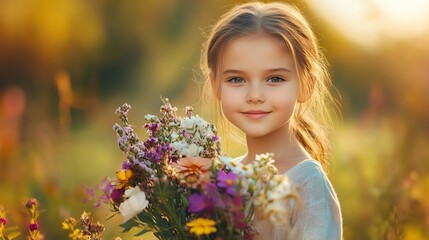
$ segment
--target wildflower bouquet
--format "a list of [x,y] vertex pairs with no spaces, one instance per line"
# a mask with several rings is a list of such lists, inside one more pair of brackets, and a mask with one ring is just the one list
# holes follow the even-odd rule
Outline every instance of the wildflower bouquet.
[[120,170],[116,172],[116,178],[104,182],[104,199],[113,207],[113,211],[122,215],[124,232],[136,227],[141,230],[136,236],[151,232],[160,239],[252,239],[255,233],[251,226],[254,211],[260,216],[274,220],[284,212],[278,210],[279,205],[272,204],[276,200],[283,201],[293,195],[287,179],[277,179],[276,170],[272,163],[272,154],[258,156],[254,163],[247,165],[221,155],[220,140],[214,125],[193,114],[192,108],[186,107],[184,117],[176,116],[177,109],[171,105],[167,99],[163,99],[164,104],[160,107],[160,116],[146,115],[144,128],[148,131],[148,138],[143,141],[139,139],[128,119],[129,105],[125,104],[116,110],[122,122],[122,126],[116,123],[113,128],[117,133],[119,147],[125,154],[127,160],[123,162]]

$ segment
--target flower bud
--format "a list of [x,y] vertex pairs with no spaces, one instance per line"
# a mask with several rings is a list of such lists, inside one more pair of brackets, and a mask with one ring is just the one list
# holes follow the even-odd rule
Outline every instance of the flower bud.
[[6,219],[1,217],[0,218],[0,224],[3,226],[5,226],[7,223]]
[[37,206],[37,200],[34,198],[30,198],[27,202],[25,206],[26,206],[26,208],[30,209],[36,206]]
[[29,224],[29,227],[28,227],[30,231],[35,231],[39,229],[39,226],[37,222],[36,222]]

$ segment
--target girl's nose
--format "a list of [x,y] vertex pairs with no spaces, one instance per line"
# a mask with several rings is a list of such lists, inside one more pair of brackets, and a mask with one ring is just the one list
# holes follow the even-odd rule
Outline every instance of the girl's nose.
[[250,84],[246,97],[246,102],[251,103],[261,103],[265,102],[265,97],[261,87],[257,84],[252,84],[251,86]]

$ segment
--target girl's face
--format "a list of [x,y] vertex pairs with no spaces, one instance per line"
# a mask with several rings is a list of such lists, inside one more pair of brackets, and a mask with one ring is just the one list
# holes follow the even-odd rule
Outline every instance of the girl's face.
[[221,55],[219,76],[220,84],[220,100],[223,111],[228,120],[243,131],[249,137],[262,137],[279,130],[284,130],[288,131],[288,123],[293,114],[299,94],[299,83],[293,58],[282,40],[266,34],[253,34],[255,35],[245,36],[231,41],[225,46]]

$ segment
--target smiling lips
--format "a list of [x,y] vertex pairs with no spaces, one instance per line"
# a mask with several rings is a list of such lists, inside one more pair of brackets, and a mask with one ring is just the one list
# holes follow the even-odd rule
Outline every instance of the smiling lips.
[[240,112],[243,114],[247,117],[253,119],[260,119],[266,116],[270,113],[272,112],[264,111],[256,110],[252,110],[250,111]]

